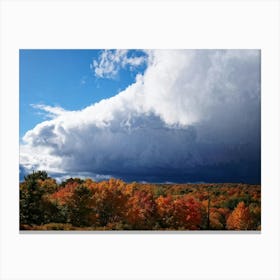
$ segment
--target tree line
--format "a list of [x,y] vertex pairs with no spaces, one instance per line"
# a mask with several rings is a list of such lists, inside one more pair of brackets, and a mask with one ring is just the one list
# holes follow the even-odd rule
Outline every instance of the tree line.
[[261,190],[259,185],[235,184],[143,184],[138,182],[126,183],[119,179],[111,179],[104,181],[96,182],[91,179],[69,178],[59,184],[44,171],[38,171],[25,176],[24,181],[20,183],[20,230],[27,230],[261,230]]

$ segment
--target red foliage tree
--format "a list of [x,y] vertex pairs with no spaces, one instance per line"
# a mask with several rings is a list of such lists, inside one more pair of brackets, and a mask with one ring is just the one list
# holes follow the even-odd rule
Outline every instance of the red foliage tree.
[[156,204],[154,200],[153,196],[151,192],[143,191],[138,191],[138,190],[129,198],[128,205],[128,209],[127,213],[126,218],[127,223],[134,229],[152,229],[153,226],[155,221],[156,215]]

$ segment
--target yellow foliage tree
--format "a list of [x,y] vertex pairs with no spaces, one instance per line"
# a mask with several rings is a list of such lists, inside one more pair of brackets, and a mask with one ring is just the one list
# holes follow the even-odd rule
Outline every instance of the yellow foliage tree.
[[233,211],[229,216],[227,220],[227,229],[232,230],[249,230],[251,229],[252,221],[250,213],[249,207],[246,207],[245,203],[242,201],[243,202],[239,202],[235,209]]

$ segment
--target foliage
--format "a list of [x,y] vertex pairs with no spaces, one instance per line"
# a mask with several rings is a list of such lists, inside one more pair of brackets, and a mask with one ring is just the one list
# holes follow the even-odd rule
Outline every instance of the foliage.
[[231,230],[245,230],[252,229],[252,221],[249,208],[248,206],[247,208],[245,204],[242,200],[242,203],[241,201],[230,215],[227,220],[227,228]]
[[146,191],[138,191],[138,190],[129,198],[128,203],[126,219],[127,223],[130,225],[132,229],[137,229],[141,230],[146,229],[152,229],[155,222],[156,214],[156,204],[155,202],[152,194]]
[[47,217],[47,213],[45,210],[45,206],[49,203],[43,198],[47,191],[41,187],[40,182],[48,178],[45,172],[38,171],[29,175],[25,177],[25,182],[20,185],[20,223],[29,224],[41,224],[45,223],[46,215]]
[[96,182],[90,179],[69,178],[59,184],[44,171],[38,171],[26,176],[24,182],[20,183],[20,229],[25,230],[150,230],[259,230],[261,226],[261,191],[259,185],[234,184],[154,184],[133,182],[126,183],[118,179],[111,179],[107,181]]

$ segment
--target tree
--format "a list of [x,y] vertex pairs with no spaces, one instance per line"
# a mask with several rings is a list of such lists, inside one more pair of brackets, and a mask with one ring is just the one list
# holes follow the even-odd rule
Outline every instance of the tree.
[[34,172],[25,176],[25,181],[20,184],[20,224],[28,224],[30,225],[35,224],[39,225],[50,222],[55,220],[56,215],[58,212],[57,206],[51,201],[49,199],[49,195],[57,191],[58,187],[55,179],[49,177],[46,171],[40,171]]
[[160,225],[164,228],[177,229],[200,229],[203,221],[203,215],[202,204],[192,198],[188,197],[188,195],[174,199],[170,196],[164,197],[160,196],[156,201],[157,205],[157,209],[160,221],[159,220]]
[[40,171],[33,171],[32,174],[28,174],[27,176],[24,176],[25,181],[35,180],[42,179],[40,180],[45,180],[50,178],[47,173],[48,172],[44,171],[38,170]]
[[252,221],[252,225],[254,229],[260,229],[261,223],[261,208],[260,204],[256,203],[251,203],[249,206],[249,208],[251,216]]
[[243,202],[239,202],[235,209],[233,211],[229,216],[227,220],[227,229],[232,230],[247,230],[252,229],[252,221],[249,208],[247,207],[246,206],[244,202],[242,201]]
[[193,230],[200,229],[203,220],[202,211],[202,205],[198,202],[192,198],[187,198],[189,197],[185,196],[184,197],[176,199],[174,202],[174,212],[175,228]]
[[165,196],[167,197],[160,196],[156,199],[157,211],[159,218],[159,223],[161,228],[169,228],[173,226],[174,224],[174,219],[173,214],[174,210],[173,203],[173,199],[171,195]]
[[44,180],[48,178],[47,172],[43,171],[38,171],[28,175],[25,177],[25,181],[20,185],[20,224],[44,224],[44,212],[43,195],[45,194],[44,189],[40,188],[39,183],[38,185],[38,180]]
[[147,229],[152,229],[155,223],[156,213],[156,204],[154,200],[153,196],[151,192],[137,190],[134,193],[129,199],[128,202],[128,209],[127,213],[126,218],[127,223],[133,228],[131,229],[140,229],[138,230]]
[[127,212],[127,201],[129,196],[126,192],[125,184],[123,181],[113,179],[109,181],[104,181],[97,183],[87,180],[84,184],[91,190],[92,194],[90,201],[91,214],[96,218],[94,225],[103,227],[107,226],[113,229],[118,226],[124,221],[124,218]]
[[75,226],[90,226],[95,223],[94,215],[92,207],[92,191],[88,188],[82,185],[76,187],[73,192],[72,195],[69,200],[67,205],[69,210],[70,222]]

